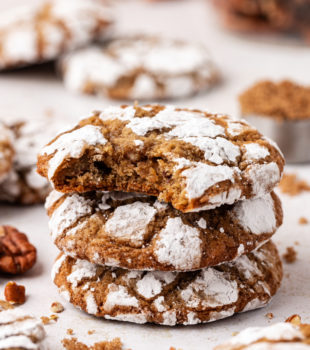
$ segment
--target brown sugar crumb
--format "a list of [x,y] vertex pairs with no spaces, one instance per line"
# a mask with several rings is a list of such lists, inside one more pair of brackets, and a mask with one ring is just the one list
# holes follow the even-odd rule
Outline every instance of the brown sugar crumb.
[[69,328],[69,330],[68,328],[66,332],[67,334],[68,335],[73,335],[74,333],[73,329]]
[[116,338],[110,341],[104,341],[96,343],[92,346],[88,346],[78,341],[77,338],[72,338],[70,339],[63,339],[62,342],[63,345],[66,350],[121,350],[123,349],[123,345],[119,338]]
[[88,335],[91,335],[95,333],[95,330],[88,330],[87,334],[88,332]]
[[25,291],[25,287],[21,285],[19,285],[12,281],[11,281],[7,283],[5,287],[4,293],[6,301],[12,304],[21,304],[25,303],[26,298]]
[[304,217],[300,217],[298,222],[299,222],[300,225],[303,225],[308,224],[308,220]]
[[46,325],[50,323],[52,321],[58,322],[57,321],[59,317],[59,316],[52,314],[54,315],[48,316],[50,317],[44,316],[40,317],[44,325]]
[[295,262],[297,257],[297,253],[294,248],[295,247],[287,247],[285,254],[283,254],[283,257],[286,263],[293,263]]
[[14,306],[8,302],[4,300],[0,300],[0,312],[3,311],[11,309],[14,309]]
[[284,193],[293,196],[297,195],[303,192],[304,191],[310,191],[310,184],[309,184],[304,180],[299,180],[296,174],[284,174],[280,182],[279,187],[282,193]]
[[54,313],[60,313],[64,311],[64,308],[62,304],[58,302],[53,302],[51,305],[51,311]]
[[267,80],[265,81],[261,81],[255,84],[240,95],[239,100],[241,107],[242,115],[261,115],[278,119],[279,120],[295,120],[310,119],[310,87],[302,86],[287,80],[276,83]]
[[271,313],[267,313],[265,316],[269,319],[270,319],[270,320],[274,318],[274,314],[270,312]]

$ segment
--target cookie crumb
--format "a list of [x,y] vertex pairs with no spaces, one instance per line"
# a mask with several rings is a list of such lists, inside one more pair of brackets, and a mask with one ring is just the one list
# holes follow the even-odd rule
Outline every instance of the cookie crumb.
[[271,313],[267,313],[265,316],[269,319],[270,319],[270,320],[274,318],[274,314],[270,312]]
[[11,281],[7,283],[5,287],[4,293],[6,301],[10,303],[11,304],[24,304],[26,300],[25,289],[26,288],[22,285],[19,285],[12,281]]
[[88,335],[91,335],[95,333],[95,330],[88,330],[87,334],[88,332]]
[[304,217],[300,217],[298,222],[299,222],[300,225],[304,225],[308,224],[308,220]]
[[52,321],[58,322],[57,321],[59,317],[59,316],[52,314],[52,315],[48,317],[46,316],[42,316],[40,317],[44,325],[46,325],[50,323]]
[[4,310],[14,309],[14,306],[8,302],[4,300],[0,300],[0,311],[6,311]]
[[69,330],[68,328],[66,332],[67,334],[68,335],[73,335],[74,333],[73,329],[69,328]]
[[286,263],[294,263],[296,261],[297,257],[297,253],[294,248],[295,247],[288,247],[287,246],[286,251],[283,255],[283,257]]
[[76,338],[66,339],[66,338],[62,340],[63,347],[67,350],[123,350],[123,345],[119,338],[116,338],[110,341],[104,341],[96,343],[92,346],[88,346],[80,342]]
[[50,308],[53,313],[60,313],[64,311],[64,308],[62,304],[58,302],[54,302],[51,304],[51,308]]
[[290,316],[284,321],[286,322],[294,324],[292,325],[297,325],[297,326],[301,324],[301,319],[300,315],[296,314]]
[[310,185],[304,180],[299,180],[296,174],[284,174],[279,184],[279,187],[282,193],[287,194],[291,196],[295,196],[305,191],[310,191]]

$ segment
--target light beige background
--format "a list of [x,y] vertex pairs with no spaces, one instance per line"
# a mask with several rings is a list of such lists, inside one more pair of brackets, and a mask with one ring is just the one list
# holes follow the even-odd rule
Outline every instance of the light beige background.
[[[185,350],[212,349],[212,346],[229,337],[234,332],[248,326],[261,325],[283,320],[292,314],[299,313],[305,321],[310,322],[310,274],[309,270],[310,258],[310,225],[302,226],[298,225],[299,216],[304,216],[310,219],[310,192],[293,198],[282,195],[285,217],[284,224],[276,235],[275,239],[281,252],[296,241],[301,244],[294,246],[298,252],[298,261],[292,265],[285,265],[285,276],[282,288],[269,306],[264,309],[243,314],[215,323],[191,327],[182,327],[172,328],[147,325],[143,326],[95,319],[75,309],[61,299],[50,279],[51,266],[57,252],[48,233],[47,220],[43,207],[16,208],[8,206],[0,206],[0,224],[12,224],[26,232],[38,249],[39,259],[34,269],[26,275],[15,280],[26,286],[28,298],[23,308],[37,316],[50,315],[49,306],[53,301],[62,301],[66,309],[57,323],[46,326],[48,341],[51,350],[61,349],[60,340],[65,337],[67,328],[72,328],[78,338],[89,343],[100,340],[120,336],[127,347],[133,350],[168,350],[170,346]],[[175,1],[159,4],[150,5],[137,0],[115,0],[117,22],[116,31],[121,33],[140,32],[160,33],[166,35],[206,43],[223,74],[223,84],[208,93],[202,94],[193,98],[170,102],[184,106],[195,106],[218,112],[225,112],[238,117],[238,106],[236,98],[241,91],[257,79],[268,78],[277,79],[290,78],[303,83],[309,83],[310,79],[309,65],[310,59],[310,48],[293,39],[263,38],[251,38],[229,34],[219,26],[216,15],[206,1],[194,0]],[[99,109],[115,102],[94,97],[77,96],[65,90],[59,78],[51,72],[38,69],[0,74],[0,110],[1,118],[39,116],[48,111],[59,117],[73,121],[95,109]],[[304,166],[287,169],[291,171],[296,171],[310,182],[310,166]],[[0,10],[26,1],[20,0],[1,1]],[[3,288],[8,279],[0,277],[0,298],[3,292]],[[276,317],[270,322],[264,315],[270,311]],[[86,335],[89,329],[97,330],[94,335]]]

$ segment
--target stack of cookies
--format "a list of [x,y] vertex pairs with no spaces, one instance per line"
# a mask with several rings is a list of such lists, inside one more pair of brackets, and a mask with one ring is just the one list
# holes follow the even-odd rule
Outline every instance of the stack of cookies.
[[225,115],[215,115],[200,111],[157,105],[110,107],[83,120],[74,128],[59,135],[42,150],[38,158],[38,172],[50,181],[54,190],[47,199],[46,208],[50,218],[49,225],[54,242],[62,252],[55,262],[52,277],[60,292],[69,302],[91,314],[109,319],[142,323],[149,322],[172,326],[178,324],[186,325],[212,321],[266,305],[279,288],[282,277],[282,267],[276,248],[270,239],[282,222],[281,204],[273,189],[279,181],[283,170],[284,160],[277,146],[244,121],[236,121]]

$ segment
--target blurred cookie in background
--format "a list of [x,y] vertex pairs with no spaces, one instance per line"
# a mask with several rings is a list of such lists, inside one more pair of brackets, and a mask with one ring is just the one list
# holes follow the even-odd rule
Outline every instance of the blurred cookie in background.
[[308,40],[310,40],[310,2],[307,0],[271,0],[267,1],[263,0],[213,0],[214,4],[219,10],[222,16],[223,22],[228,29],[245,32],[272,32],[294,33],[303,36]]
[[104,46],[94,46],[66,55],[60,62],[60,66],[66,87],[71,90],[88,94],[106,95],[111,98],[130,100],[134,99],[145,100],[176,98],[192,95],[213,86],[219,79],[219,74],[208,52],[203,46],[172,39],[148,36],[132,36],[113,40]]
[[271,138],[277,143],[284,154],[286,161],[290,163],[306,162],[310,162],[310,155],[309,151],[310,145],[310,86],[303,86],[288,80],[279,82],[275,82],[266,80],[258,82],[242,93],[239,98],[242,116],[255,126],[265,135]]
[[14,153],[12,141],[13,141],[12,134],[10,130],[4,124],[0,122],[0,182],[4,180],[10,170],[12,166]]
[[55,136],[61,127],[59,122],[47,117],[42,119],[24,120],[18,120],[8,124],[13,135],[13,146],[15,150],[15,155],[12,169],[0,185],[0,202],[6,202],[27,205],[35,204],[44,202],[45,198],[49,193],[51,188],[47,181],[37,174],[36,169],[36,158],[39,151],[51,138]]
[[60,54],[80,47],[90,43],[97,39],[102,39],[105,35],[112,22],[112,16],[111,9],[101,0],[54,0],[52,1],[45,1],[36,6],[28,5],[3,11],[0,16],[0,69],[12,69],[18,67],[42,62],[57,58]]

